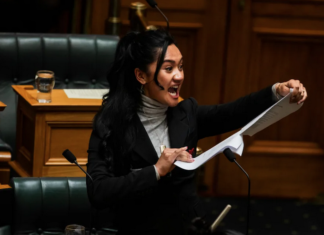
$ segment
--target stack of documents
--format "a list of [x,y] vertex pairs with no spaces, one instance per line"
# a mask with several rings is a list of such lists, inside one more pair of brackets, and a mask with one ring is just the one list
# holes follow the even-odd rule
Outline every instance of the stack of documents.
[[103,95],[107,94],[109,91],[109,89],[64,89],[64,91],[66,94],[68,98],[72,98],[87,99],[102,99],[103,97]]

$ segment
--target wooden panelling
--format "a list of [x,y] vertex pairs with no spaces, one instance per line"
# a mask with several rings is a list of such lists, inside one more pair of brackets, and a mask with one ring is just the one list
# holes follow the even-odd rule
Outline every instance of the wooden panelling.
[[[191,12],[186,11],[178,12],[180,11],[168,10],[163,10],[162,8],[163,11],[167,16],[171,25],[169,26],[179,23],[198,23],[203,22],[204,18],[204,12],[190,11]],[[154,22],[162,22],[157,24],[159,26],[161,25],[165,27],[166,23],[164,19],[159,12],[153,9],[148,9],[147,12],[147,17],[149,24],[154,24]],[[123,8],[121,12],[121,16],[122,20],[128,20],[129,9],[127,8]]]
[[[157,1],[159,8],[161,8],[163,10],[168,10],[185,11],[201,11],[205,10],[207,0],[201,0],[200,1],[194,0],[179,0],[173,1],[167,0],[169,1],[163,0],[165,1]],[[127,8],[129,7],[132,2],[134,2],[134,0],[121,0],[121,6]],[[140,1],[144,3],[148,6],[148,9],[150,7],[145,1]]]
[[[324,170],[323,172],[324,158],[321,156],[305,157],[300,155],[266,154],[255,154],[243,155],[243,157],[238,159],[239,164],[247,171],[251,179],[251,195],[261,197],[288,197],[313,198],[317,196],[319,192],[323,192],[323,184]],[[226,184],[223,183],[219,184],[217,190],[220,195],[238,195],[247,196],[247,181],[246,177],[236,165],[229,162],[225,157],[220,159],[220,163],[223,167],[219,168],[219,173],[222,177],[222,182],[226,180]],[[227,177],[229,180],[224,179]]]
[[[324,18],[324,5],[317,1],[317,5],[314,0],[313,4],[305,4],[305,1],[296,2],[291,3],[283,1],[261,2],[254,2],[252,6],[252,16],[281,17],[287,18],[287,16],[291,17],[310,18],[316,19],[317,18]],[[312,1],[306,1],[309,3]]]
[[[46,166],[42,168],[42,173],[41,171],[42,176],[47,177],[45,176],[56,177],[67,177],[65,176],[74,177],[85,177],[85,175],[78,167],[73,164],[68,165],[70,166]],[[87,170],[86,166],[82,166],[85,171]]]
[[[17,145],[17,152],[16,159],[20,164],[18,165],[23,165],[25,168],[23,174],[26,175],[32,175],[32,159],[31,155],[33,154],[34,144],[29,142],[32,138],[32,134],[34,138],[34,130],[35,126],[32,122],[32,120],[34,116],[33,112],[27,109],[26,108],[27,103],[22,99],[18,98],[17,121],[17,129],[21,134],[22,135],[17,135],[17,141],[16,139]],[[14,164],[15,167],[19,164]],[[18,172],[20,170],[14,169]],[[32,130],[31,132],[29,131]]]
[[[209,1],[192,1],[159,1],[159,6],[167,16],[170,22],[170,27],[176,27],[180,24],[184,22],[197,24],[204,21],[204,16],[205,6]],[[109,5],[109,0],[97,0],[93,2],[92,13],[91,34],[104,34],[105,30],[105,21],[108,17]],[[147,16],[150,24],[161,26],[159,25],[166,25],[163,18],[160,13],[156,10],[151,8],[147,5]],[[135,1],[129,0],[121,0],[121,18],[124,25],[127,24],[130,4]],[[144,1],[141,1],[146,4],[148,4]],[[181,27],[184,28],[183,24]]]
[[300,30],[304,29],[305,30],[318,30],[322,31],[324,26],[324,20],[318,19],[303,19],[297,18],[285,19],[275,18],[259,17],[253,20],[253,26],[256,27],[262,27],[273,28],[291,30]]
[[32,173],[33,177],[41,177],[42,175],[42,170],[44,163],[43,157],[45,153],[46,142],[44,137],[46,136],[46,130],[45,121],[46,123],[45,117],[45,113],[40,112],[42,113],[36,114],[35,120],[33,120],[35,124],[35,129],[34,133],[35,137],[33,141],[34,142],[33,163],[33,169]]
[[307,155],[320,156],[324,155],[324,150],[318,143],[312,142],[290,141],[282,141],[256,140],[249,144],[249,145],[246,149],[245,153],[249,154],[250,153],[260,154],[261,153],[286,154],[295,155]]
[[44,158],[45,158],[44,165],[71,165],[62,155],[64,150],[68,149],[75,154],[80,165],[85,165],[87,162],[87,153],[89,142],[90,137],[92,130],[92,122],[79,122],[75,123],[63,122],[54,123],[50,122],[47,122],[46,135],[46,146]]
[[90,121],[89,123],[89,120],[93,120],[92,119],[96,113],[97,112],[68,112],[70,113],[64,112],[49,112],[45,114],[45,116],[46,122],[50,123],[54,123],[59,122],[57,123],[66,122],[76,122],[80,123],[85,122],[89,124],[93,123]]
[[91,1],[93,2],[92,6],[92,10],[91,29],[91,33],[94,34],[104,34],[105,28],[105,21],[108,17],[109,7],[109,0],[94,0],[96,1]]
[[[323,185],[324,181],[322,168],[324,167],[324,143],[322,139],[324,122],[323,103],[324,98],[322,90],[324,73],[322,67],[324,60],[324,23],[323,12],[318,10],[324,7],[324,2],[311,2],[301,1],[297,2],[275,1],[259,2],[246,1],[246,6],[243,10],[236,7],[237,1],[232,1],[231,20],[224,91],[224,101],[229,101],[272,84],[293,79],[302,81],[310,95],[307,101],[299,111],[287,117],[250,138],[245,138],[245,151],[239,161],[251,177],[252,185],[252,195],[256,196],[279,197],[300,197],[311,198],[324,191]],[[246,195],[247,186],[245,177],[236,166],[232,165],[223,157],[219,157],[216,192],[221,195]],[[229,136],[224,134],[223,138]]]
[[[312,35],[301,37],[294,35],[289,35],[275,36],[258,34],[256,35],[259,46],[259,51],[253,49],[250,72],[258,68],[257,72],[250,75],[251,83],[263,88],[270,83],[274,83],[280,81],[289,80],[286,78],[293,78],[302,81],[311,95],[301,110],[270,127],[265,131],[258,134],[255,138],[267,140],[282,140],[319,142],[321,140],[320,133],[316,131],[309,131],[313,129],[318,130],[323,122],[323,115],[322,111],[323,104],[315,105],[318,100],[324,100],[323,93],[320,92],[320,86],[324,85],[322,79],[324,73],[320,66],[324,61],[323,52],[324,54],[324,38],[316,38]],[[253,59],[254,55],[258,59]],[[295,128],[296,125],[301,127]]]

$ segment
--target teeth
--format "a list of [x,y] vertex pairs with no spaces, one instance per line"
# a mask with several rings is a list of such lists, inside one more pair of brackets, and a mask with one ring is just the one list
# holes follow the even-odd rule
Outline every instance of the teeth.
[[177,94],[177,90],[179,87],[180,86],[176,85],[169,88],[173,88],[170,90],[175,89],[175,91],[168,91],[172,96],[176,96]]

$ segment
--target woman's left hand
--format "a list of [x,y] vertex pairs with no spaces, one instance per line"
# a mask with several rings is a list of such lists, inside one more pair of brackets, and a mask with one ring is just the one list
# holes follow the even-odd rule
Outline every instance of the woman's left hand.
[[290,88],[294,88],[293,89],[292,95],[290,101],[291,103],[295,103],[297,102],[299,104],[303,103],[306,99],[307,97],[307,93],[306,89],[303,85],[299,80],[294,80],[292,79],[286,82],[280,83],[276,85],[276,91],[279,95],[284,96],[285,96],[290,93]]

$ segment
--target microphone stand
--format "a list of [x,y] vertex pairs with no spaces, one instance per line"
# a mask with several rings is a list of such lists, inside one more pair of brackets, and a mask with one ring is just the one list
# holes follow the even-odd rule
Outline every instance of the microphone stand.
[[[91,176],[81,167],[77,161],[77,160],[73,153],[66,149],[62,154],[68,161],[75,164],[85,173],[86,177],[89,177],[91,181],[92,185],[93,184],[93,180]],[[93,207],[91,203],[90,204],[91,208],[90,209],[90,222],[89,235],[91,235],[93,231],[93,234],[96,234],[96,230],[94,226],[93,228],[94,221],[93,220],[93,211],[96,212]]]
[[73,163],[77,165],[86,175],[86,176],[90,178],[92,183],[93,183],[93,180],[91,176],[81,167],[77,161],[76,159]]
[[236,158],[233,152],[228,148],[226,148],[223,152],[224,154],[230,162],[234,162],[243,172],[247,177],[248,181],[248,195],[247,212],[247,220],[246,231],[246,235],[248,235],[249,225],[250,203],[250,178],[246,171],[242,168],[236,160]]
[[146,0],[147,3],[153,8],[157,9],[161,14],[164,18],[167,24],[167,31],[169,31],[169,21],[167,17],[165,15],[160,9],[157,4],[154,0]]
[[169,20],[168,19],[156,4],[155,7],[162,15],[166,21],[167,23],[167,31],[169,31]]

